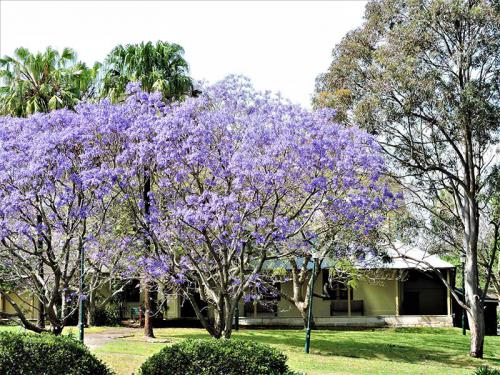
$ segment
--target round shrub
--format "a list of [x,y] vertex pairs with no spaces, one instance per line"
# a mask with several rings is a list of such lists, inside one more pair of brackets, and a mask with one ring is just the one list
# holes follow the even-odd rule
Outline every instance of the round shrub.
[[114,373],[102,362],[91,353],[88,348],[70,336],[57,336],[50,334],[31,334],[4,332],[0,334],[0,374],[5,375],[109,375]]
[[148,358],[143,364],[140,369],[142,375],[233,375],[280,375],[291,374],[286,363],[287,357],[277,350],[265,345],[249,341],[235,340],[221,340],[210,339],[206,340],[189,340],[164,348],[158,353]]

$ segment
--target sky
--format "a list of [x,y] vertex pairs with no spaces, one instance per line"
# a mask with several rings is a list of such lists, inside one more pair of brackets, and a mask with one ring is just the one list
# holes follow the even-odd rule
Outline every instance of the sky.
[[331,50],[347,32],[362,24],[365,1],[250,1],[246,2],[240,1],[183,1],[15,1],[0,0],[0,56],[9,55],[20,45],[35,51],[43,50],[49,45],[58,49],[70,47],[77,51],[79,59],[89,64],[102,60],[115,45],[160,40],[177,43],[184,47],[191,74],[197,80],[203,80],[214,83],[229,74],[241,74],[250,78],[257,89],[278,92],[295,103],[310,107],[316,75],[327,70],[331,59]]

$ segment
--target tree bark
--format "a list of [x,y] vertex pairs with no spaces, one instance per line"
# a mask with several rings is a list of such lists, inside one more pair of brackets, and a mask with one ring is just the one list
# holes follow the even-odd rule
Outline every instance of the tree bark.
[[[42,299],[44,295],[44,285],[40,282],[40,290],[38,298],[38,318],[37,323],[38,327],[44,329],[45,325],[45,320],[44,303]],[[38,235],[37,240],[37,251],[40,255],[39,264],[39,269],[40,279],[44,281],[44,274],[43,251],[43,239],[41,235]],[[42,217],[39,213],[37,216],[37,225],[41,226],[43,222]]]
[[87,325],[90,326],[94,326],[95,324],[96,305],[95,296],[95,291],[93,290],[89,292],[89,296],[88,298],[86,308],[87,306]]
[[224,321],[224,308],[221,303],[220,303],[217,309],[214,310],[214,326],[213,330],[214,334],[212,336],[217,339],[221,338],[223,330]]
[[478,271],[478,252],[479,215],[476,202],[468,197],[466,192],[464,195],[464,201],[462,209],[462,218],[464,226],[464,244],[466,257],[465,268],[465,288],[464,292],[466,305],[470,307],[467,313],[471,336],[470,349],[470,356],[477,358],[483,358],[483,350],[485,330],[484,313],[484,305],[481,296]]
[[231,303],[228,298],[225,303],[225,316],[224,325],[223,329],[222,336],[225,339],[230,339],[230,338],[232,334],[233,325],[234,313],[234,308],[237,301],[234,301],[234,303]]
[[[145,275],[143,284],[144,288],[144,333],[145,337],[154,338],[153,325],[153,319],[152,315],[153,302],[152,300],[153,296],[151,292],[151,283],[148,279],[148,275]],[[143,198],[144,204],[144,213],[146,225],[148,225],[149,218],[150,212],[150,202],[151,180],[148,169],[145,167],[144,174]],[[146,257],[151,247],[151,242],[149,238],[147,232],[145,235],[145,241]]]
[[484,313],[484,307],[481,298],[481,292],[479,286],[478,275],[477,252],[477,241],[472,240],[468,245],[470,250],[467,253],[465,267],[465,300],[470,309],[467,313],[471,336],[470,349],[470,356],[478,358],[483,358],[483,350],[485,330]]
[[145,337],[154,338],[153,323],[153,314],[152,312],[153,306],[152,300],[151,285],[145,277],[144,282],[144,333]]

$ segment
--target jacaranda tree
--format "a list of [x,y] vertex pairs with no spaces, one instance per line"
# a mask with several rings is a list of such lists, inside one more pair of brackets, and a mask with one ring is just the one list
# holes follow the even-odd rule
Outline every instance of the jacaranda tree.
[[[109,99],[113,102],[120,102],[127,98],[127,85],[132,82],[140,83],[143,91],[148,92],[160,92],[164,100],[169,101],[181,100],[188,95],[193,94],[192,80],[188,73],[188,65],[184,57],[184,50],[180,45],[161,41],[155,43],[149,42],[144,43],[121,45],[116,46],[106,57],[102,75],[100,95]],[[144,324],[145,336],[153,337],[152,313],[155,303],[154,295],[150,292],[154,287],[143,277],[144,311],[145,320]],[[146,169],[142,174],[142,184],[138,186],[146,200],[143,214],[148,215],[149,206],[148,195],[151,183]]]
[[[240,300],[249,297],[261,284],[261,274],[266,261],[301,252],[310,255],[310,241],[318,237],[321,242],[326,234],[340,223],[345,227],[360,233],[369,232],[382,222],[381,209],[393,206],[396,199],[381,180],[384,167],[378,148],[372,137],[356,128],[344,128],[332,122],[333,112],[329,110],[312,113],[270,95],[256,92],[244,78],[230,77],[219,84],[204,88],[202,95],[164,108],[158,95],[148,95],[138,90],[126,103],[140,109],[140,115],[129,112],[120,120],[112,113],[107,114],[109,124],[118,121],[127,135],[126,144],[111,163],[120,171],[126,170],[118,184],[122,190],[141,181],[141,176],[146,170],[152,185],[147,199],[130,191],[126,195],[135,211],[136,225],[146,234],[149,251],[136,258],[135,267],[144,271],[153,279],[182,293],[191,303],[202,324],[215,337],[230,337],[234,312]],[[195,291],[214,313],[214,319],[209,319],[194,297]],[[143,214],[145,204],[150,204],[148,216]]]
[[[107,101],[77,106],[76,112],[60,111],[23,120],[4,118],[2,122],[2,160],[13,159],[3,165],[0,188],[2,201],[2,255],[20,270],[17,281],[28,275],[36,282],[36,272],[27,267],[37,252],[37,238],[40,233],[46,244],[46,264],[51,267],[55,287],[67,290],[76,271],[65,265],[68,259],[76,259],[79,247],[88,245],[94,253],[91,259],[112,263],[112,256],[118,252],[128,264],[118,272],[125,276],[147,275],[147,279],[183,294],[191,303],[199,319],[212,336],[230,338],[235,308],[241,300],[251,298],[263,284],[266,261],[301,255],[310,256],[312,243],[330,247],[331,234],[340,226],[360,235],[367,235],[383,221],[383,210],[394,207],[396,200],[383,181],[384,163],[374,138],[355,127],[345,128],[332,122],[333,110],[323,110],[312,113],[272,95],[256,92],[247,80],[240,77],[229,77],[220,83],[205,88],[199,97],[165,105],[160,93],[149,94],[130,84],[128,100],[118,105]],[[108,214],[122,206],[130,215],[129,220]],[[209,307],[211,320],[194,297],[195,291]],[[114,246],[101,246],[106,236],[111,236]],[[119,220],[127,230],[115,230],[113,223]],[[36,213],[43,215],[43,225],[36,225]],[[54,310],[55,301],[46,308]],[[149,189],[142,189],[146,180]]]
[[[50,331],[59,334],[76,308],[79,298],[84,298],[88,291],[78,292],[79,256],[84,252],[90,255],[99,249],[97,239],[101,238],[106,229],[107,215],[115,199],[111,187],[114,178],[102,166],[102,155],[107,151],[98,147],[96,140],[99,136],[97,128],[92,122],[79,122],[79,115],[70,110],[60,110],[45,114],[37,114],[25,119],[4,117],[0,121],[0,259],[3,266],[0,270],[1,287],[0,294],[12,306],[25,327],[39,332],[47,329],[42,325],[35,325],[29,321],[24,306],[30,306],[43,313],[50,324]],[[113,256],[106,260],[112,264]],[[108,274],[114,271],[108,268]]]

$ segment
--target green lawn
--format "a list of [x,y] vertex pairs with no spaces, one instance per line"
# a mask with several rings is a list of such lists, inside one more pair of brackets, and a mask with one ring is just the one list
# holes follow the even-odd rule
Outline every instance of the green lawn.
[[[309,374],[423,374],[427,375],[458,374],[471,374],[475,366],[486,365],[500,368],[500,337],[486,337],[484,360],[475,360],[467,356],[468,346],[468,337],[462,337],[460,329],[434,329],[416,328],[414,329],[381,329],[358,331],[331,331],[327,330],[313,331],[310,355],[303,353],[304,335],[303,330],[242,330],[233,334],[236,339],[253,340],[274,346],[288,355],[290,368]],[[209,337],[202,329],[163,328],[154,330],[157,338],[154,342],[147,342],[142,336],[141,329],[129,337],[114,339],[93,351],[106,362],[119,374],[129,375],[138,368],[147,357],[160,350],[163,346],[189,338]],[[93,328],[89,332],[101,332],[103,328]]]

